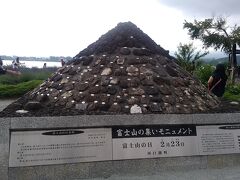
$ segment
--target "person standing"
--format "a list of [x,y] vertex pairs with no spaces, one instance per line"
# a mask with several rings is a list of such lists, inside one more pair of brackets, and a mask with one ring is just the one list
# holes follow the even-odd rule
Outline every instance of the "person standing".
[[64,62],[63,58],[61,58],[61,65],[64,66],[65,64],[65,60]]
[[47,68],[47,64],[45,63],[44,62],[43,69],[46,69]]
[[218,97],[222,97],[225,91],[226,81],[227,83],[227,78],[228,78],[225,72],[225,68],[223,64],[218,64],[216,67],[215,71],[213,73],[210,77],[208,81],[208,87],[209,93],[213,93],[214,94]]

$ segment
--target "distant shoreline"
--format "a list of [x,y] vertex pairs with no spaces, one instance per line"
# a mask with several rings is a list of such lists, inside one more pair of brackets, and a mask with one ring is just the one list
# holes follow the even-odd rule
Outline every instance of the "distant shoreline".
[[[30,68],[34,67],[41,68],[43,67],[44,63],[46,63],[46,67],[60,67],[62,66],[60,61],[54,61],[38,60],[39,61],[33,60],[28,60],[22,59],[24,60],[20,60],[20,63],[24,63],[21,66],[25,67]],[[12,64],[12,60],[3,60],[3,65],[6,66],[11,66]]]

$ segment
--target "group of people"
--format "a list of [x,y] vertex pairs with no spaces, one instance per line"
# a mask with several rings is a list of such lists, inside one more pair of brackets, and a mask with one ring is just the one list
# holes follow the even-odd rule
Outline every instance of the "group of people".
[[21,75],[21,72],[19,70],[20,61],[19,63],[19,57],[15,58],[17,59],[12,62],[12,66],[13,70],[5,69],[3,66],[3,62],[0,56],[0,75],[6,74],[15,75]]

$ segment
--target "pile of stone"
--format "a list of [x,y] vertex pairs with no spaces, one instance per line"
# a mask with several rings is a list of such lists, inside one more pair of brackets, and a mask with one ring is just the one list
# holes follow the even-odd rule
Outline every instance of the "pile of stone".
[[90,114],[114,114],[155,113],[193,113],[206,112],[218,105],[218,100],[207,93],[207,89],[197,80],[175,63],[173,58],[168,54],[168,52],[158,45],[131,22],[117,24],[116,27],[104,35],[97,41],[82,51],[63,67],[58,69],[51,77],[38,87],[7,107],[2,113],[6,115],[12,114],[14,116],[42,116],[65,115]]

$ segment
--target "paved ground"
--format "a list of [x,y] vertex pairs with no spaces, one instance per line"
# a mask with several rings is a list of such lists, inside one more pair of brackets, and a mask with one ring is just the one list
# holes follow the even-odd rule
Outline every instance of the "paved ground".
[[1,99],[0,100],[0,111],[2,111],[6,106],[10,104],[14,101],[16,100],[14,99],[3,99],[5,100]]
[[[179,170],[162,172],[163,173],[155,175],[137,176],[120,176],[112,176],[103,180],[233,180],[239,180],[240,178],[240,167],[228,167],[230,168],[214,169],[202,169],[187,171],[188,170],[183,171]],[[93,180],[102,180],[101,178],[96,178]]]

